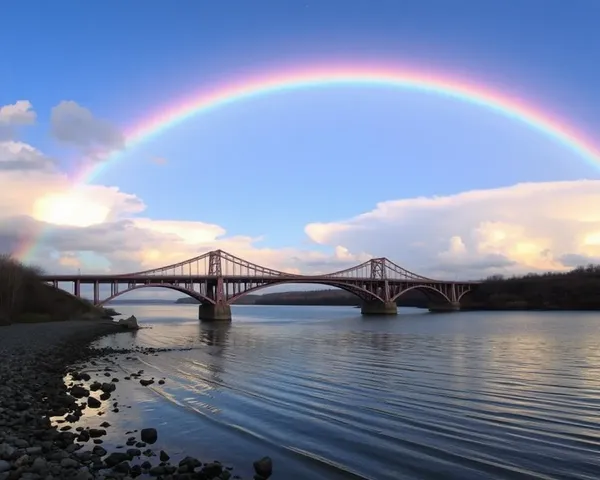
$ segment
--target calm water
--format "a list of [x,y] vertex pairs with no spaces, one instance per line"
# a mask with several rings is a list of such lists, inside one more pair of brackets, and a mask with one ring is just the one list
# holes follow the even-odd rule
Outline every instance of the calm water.
[[188,351],[167,352],[120,363],[125,370],[145,369],[146,374],[167,379],[166,385],[144,388],[131,382],[120,382],[121,395],[133,408],[107,419],[117,427],[158,426],[161,444],[172,454],[193,454],[204,460],[220,459],[234,464],[238,472],[247,475],[251,460],[266,454],[275,459],[275,479],[400,478],[598,478],[600,474],[600,313],[472,313],[430,314],[406,308],[397,318],[363,318],[351,307],[234,307],[232,325],[204,325],[196,320],[196,305],[117,305],[117,309],[125,314],[135,313],[145,329],[106,337],[101,344],[116,346],[193,347]]

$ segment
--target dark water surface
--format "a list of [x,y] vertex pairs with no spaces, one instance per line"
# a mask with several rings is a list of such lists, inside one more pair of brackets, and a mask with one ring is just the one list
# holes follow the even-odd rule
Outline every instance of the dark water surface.
[[120,382],[119,389],[133,407],[106,419],[119,428],[157,426],[161,444],[173,455],[187,453],[205,461],[217,459],[234,464],[237,472],[248,476],[252,459],[269,454],[275,461],[275,479],[400,478],[561,478],[600,479],[600,313],[474,313],[429,314],[406,308],[399,317],[363,318],[351,307],[278,307],[234,306],[232,325],[200,324],[195,305],[117,305],[122,314],[134,313],[145,328],[137,332],[122,333],[103,339],[100,344],[113,346],[192,347],[189,351],[173,351],[121,361],[121,367],[129,371],[144,369],[147,375],[167,379],[166,385],[144,388],[132,382]]

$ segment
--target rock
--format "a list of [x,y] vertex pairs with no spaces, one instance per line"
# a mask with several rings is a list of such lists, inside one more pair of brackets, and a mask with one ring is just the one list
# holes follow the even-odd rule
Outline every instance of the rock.
[[91,429],[87,432],[89,432],[89,436],[92,438],[98,438],[107,434],[106,430],[102,429]]
[[154,477],[158,477],[166,474],[167,472],[167,470],[162,466],[156,466],[158,467],[154,467],[149,470],[149,475]]
[[0,472],[5,472],[10,470],[11,468],[11,467],[10,463],[4,460],[0,460]]
[[73,478],[73,480],[92,480],[93,476],[87,468],[81,468],[76,474]]
[[70,394],[77,399],[89,396],[89,391],[85,388],[81,386],[77,385],[73,387],[72,387],[70,391]]
[[34,460],[32,467],[31,467],[33,471],[38,472],[38,473],[46,470],[47,468],[47,462],[44,458],[40,457],[39,457]]
[[134,315],[132,315],[126,319],[121,319],[117,321],[118,325],[119,325],[126,329],[133,330],[137,330],[140,328],[138,324],[137,319]]
[[126,474],[130,472],[130,467],[129,463],[126,461],[120,463],[113,467],[113,470],[118,473],[122,473]]
[[100,390],[100,389],[102,385],[100,382],[95,381],[90,385],[90,389],[91,391],[95,391]]
[[141,456],[141,450],[140,450],[136,448],[131,448],[133,449],[127,449],[126,453],[132,458]]
[[104,459],[104,463],[109,467],[111,468],[119,464],[119,463],[129,461],[129,456],[125,453],[119,452],[116,452],[112,453]]
[[140,383],[142,386],[146,386],[150,385],[154,383],[154,380],[150,379],[151,380],[146,380],[142,379],[141,378]]
[[0,443],[0,459],[4,459],[6,460],[10,459],[13,455],[15,451],[15,449],[10,445],[6,443]]
[[116,385],[113,384],[115,383],[109,382],[104,382],[106,383],[102,383],[100,389],[105,393],[110,393],[116,390]]
[[190,471],[191,471],[198,467],[202,466],[202,462],[201,462],[195,458],[188,456],[187,456],[179,462],[179,467],[188,467]]
[[209,478],[212,478],[217,477],[221,474],[223,470],[223,466],[219,463],[214,462],[206,465],[202,468],[201,472],[206,476]]
[[157,440],[158,437],[157,430],[153,428],[146,428],[141,430],[141,440],[146,443],[149,444],[154,444]]
[[159,458],[161,461],[162,462],[167,462],[170,458],[170,457],[165,451],[161,450],[159,454]]
[[101,407],[101,401],[95,398],[90,396],[88,399],[87,403],[88,407],[96,409]]
[[65,458],[61,460],[60,464],[62,468],[77,468],[81,465],[76,460],[69,458]]
[[272,475],[272,471],[273,467],[271,457],[264,457],[254,462],[253,465],[256,474],[266,479],[267,479]]
[[107,452],[104,448],[99,446],[95,446],[92,451],[93,454],[98,456],[101,457],[106,455],[107,453]]

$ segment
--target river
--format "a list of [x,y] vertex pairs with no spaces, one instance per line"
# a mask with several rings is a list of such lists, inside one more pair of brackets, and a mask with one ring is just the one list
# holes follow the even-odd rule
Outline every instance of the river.
[[134,345],[168,348],[186,347],[192,350],[164,352],[120,363],[126,371],[145,369],[146,375],[167,379],[165,385],[146,388],[129,381],[125,395],[132,409],[107,419],[123,429],[149,425],[159,427],[161,445],[173,455],[186,453],[208,461],[218,459],[235,465],[235,471],[249,476],[251,461],[266,454],[274,458],[274,479],[419,478],[475,479],[480,478],[599,478],[600,462],[600,314],[547,312],[467,312],[432,314],[416,309],[403,308],[397,317],[368,318],[352,307],[234,306],[232,324],[201,324],[197,319],[197,305],[114,305],[123,314],[135,313],[144,329],[103,338],[99,344],[123,347]]

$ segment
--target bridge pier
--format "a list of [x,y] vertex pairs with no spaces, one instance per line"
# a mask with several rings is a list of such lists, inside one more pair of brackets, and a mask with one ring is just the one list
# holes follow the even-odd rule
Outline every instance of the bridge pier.
[[380,301],[366,302],[366,301],[362,303],[361,310],[361,315],[397,315],[398,311],[397,304],[394,302],[378,302]]
[[449,312],[460,311],[460,302],[452,302],[448,303],[430,304],[428,307],[429,311],[435,313],[440,313]]
[[232,318],[230,305],[223,303],[215,304],[207,303],[205,304],[200,304],[198,316],[199,320],[210,322],[215,321],[231,321]]

